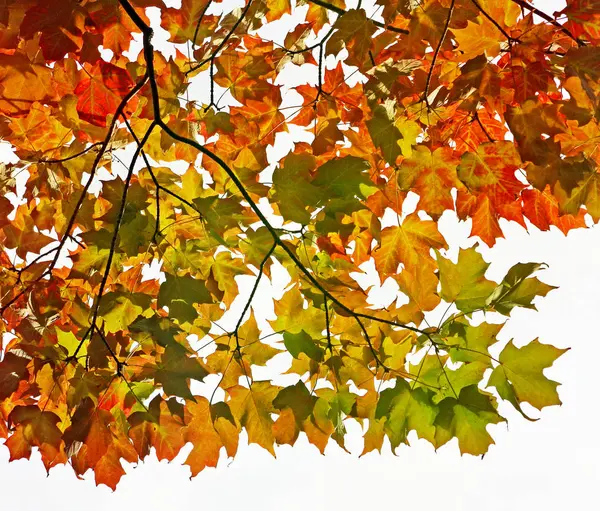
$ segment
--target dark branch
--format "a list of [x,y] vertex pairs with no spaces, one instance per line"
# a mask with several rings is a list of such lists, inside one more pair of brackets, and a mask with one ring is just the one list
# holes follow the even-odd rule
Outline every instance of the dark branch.
[[250,306],[252,302],[259,285],[262,276],[264,272],[264,268],[267,262],[273,253],[278,244],[274,243],[261,262],[259,268],[259,272],[255,282],[248,299],[236,325],[234,332],[235,337],[236,341],[236,348],[239,352],[240,348],[238,334],[241,325],[244,317]]
[[193,45],[195,45],[197,40],[199,29],[202,21],[206,13],[212,2],[212,0],[208,0],[200,15],[198,20],[196,26],[192,42]]
[[428,97],[430,84],[433,72],[438,55],[447,33],[453,12],[455,3],[455,0],[452,0],[449,9],[447,18],[439,41],[436,47],[433,55],[431,64],[430,68],[428,72],[423,96],[426,104],[428,108],[430,107]]
[[510,44],[514,42],[518,42],[518,40],[509,35],[501,25],[489,15],[477,1],[478,0],[471,0],[474,5],[478,8],[483,15],[485,17],[500,31]]
[[[346,14],[347,11],[334,5],[322,0],[308,0],[312,3],[319,6],[336,13],[340,16]],[[404,34],[409,35],[409,30],[399,28],[376,21],[371,20],[374,25],[378,27],[392,32]]]
[[100,142],[92,144],[83,150],[73,155],[60,159],[42,159],[37,161],[36,163],[47,163],[51,164],[60,163],[66,162],[77,158],[98,147],[102,147],[104,143]]
[[125,11],[132,15],[132,19],[141,31],[143,35],[144,55],[147,67],[148,78],[151,85],[153,106],[155,115],[155,123],[174,139],[180,142],[195,148],[218,164],[227,174],[239,190],[242,196],[252,210],[270,233],[276,245],[280,246],[309,281],[314,286],[333,303],[353,317],[357,321],[370,348],[376,362],[387,370],[385,366],[380,360],[373,346],[369,335],[361,319],[367,319],[386,323],[412,331],[429,336],[429,334],[421,329],[371,316],[357,313],[343,303],[323,287],[315,277],[302,263],[294,252],[279,236],[276,230],[271,224],[254,201],[245,187],[236,174],[224,160],[195,140],[181,135],[174,131],[164,122],[160,116],[159,93],[154,71],[154,50],[151,40],[153,31],[137,14],[128,0],[119,0]]
[[103,294],[108,281],[113,258],[116,250],[116,245],[121,224],[125,210],[128,192],[130,183],[137,160],[144,145],[157,124],[154,121],[149,127],[136,149],[131,161],[127,176],[126,177],[122,194],[118,213],[116,219],[104,273],[101,281],[93,310],[92,317],[89,328],[76,349],[73,356],[76,356],[87,336],[91,334],[96,327],[96,323]]
[[248,2],[246,5],[239,18],[225,37],[214,51],[211,56],[205,59],[199,63],[192,67],[187,71],[186,70],[186,75],[200,68],[206,64],[210,62],[212,68],[214,61],[219,53],[223,48],[234,33],[245,17],[252,3],[252,0],[248,0]]
[[524,0],[511,0],[518,5],[523,9],[527,9],[553,25],[566,35],[572,39],[580,46],[584,46],[587,44],[579,38],[574,36],[569,30],[552,17],[544,12],[533,6]]
[[[0,316],[34,285],[45,277],[51,274],[58,260],[66,242],[71,236],[71,232],[75,223],[77,215],[83,203],[95,176],[99,163],[109,144],[118,119],[121,115],[126,105],[139,91],[147,81],[147,73],[136,84],[123,98],[116,110],[104,140],[93,163],[90,171],[90,175],[81,193],[70,218],[64,233],[56,249],[55,255],[45,271],[25,288],[0,308]],[[131,8],[134,14],[141,20],[133,8]]]

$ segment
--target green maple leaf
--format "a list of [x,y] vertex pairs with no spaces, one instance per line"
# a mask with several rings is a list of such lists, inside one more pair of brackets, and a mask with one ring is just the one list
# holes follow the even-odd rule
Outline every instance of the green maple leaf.
[[160,361],[157,365],[157,369],[154,378],[156,382],[161,384],[166,394],[184,398],[189,400],[194,401],[194,397],[190,391],[188,383],[189,378],[202,382],[209,373],[199,359],[189,357],[185,351],[181,348],[169,345],[166,349]]
[[487,429],[488,425],[506,421],[497,412],[494,398],[489,394],[481,392],[474,384],[463,389],[457,398],[448,398],[439,404],[439,413],[435,420],[435,438],[434,442],[437,448],[445,444],[453,437],[457,437],[461,453],[466,453],[474,455],[484,455],[494,442]]
[[440,389],[433,398],[433,402],[438,403],[447,397],[457,397],[465,387],[478,384],[483,379],[485,371],[489,368],[489,363],[474,361],[476,362],[464,363],[457,369],[453,370],[445,367],[443,372],[438,378],[438,382]]
[[341,198],[350,198],[354,197],[365,198],[375,192],[376,188],[365,171],[370,168],[368,162],[359,158],[352,156],[347,156],[342,158],[337,158],[329,161],[318,168],[312,184],[321,189],[323,194],[328,197]]
[[471,325],[463,317],[448,324],[448,334],[447,343],[451,345],[449,351],[452,361],[457,362],[471,362],[476,361],[491,365],[491,357],[489,353],[489,347],[498,341],[497,336],[504,324],[494,324],[483,322],[476,326]]
[[166,281],[161,284],[157,302],[159,307],[167,306],[171,315],[182,322],[191,322],[199,315],[193,305],[195,304],[212,303],[213,299],[204,282],[195,278],[190,275],[181,276],[166,274]]
[[464,312],[469,312],[486,307],[487,300],[498,285],[484,277],[489,265],[477,251],[475,247],[467,249],[461,249],[459,253],[458,262],[454,264],[437,253],[437,258],[441,288],[440,297],[448,303],[454,303],[458,309]]
[[488,298],[486,303],[500,313],[508,316],[513,308],[518,307],[533,309],[535,310],[535,306],[532,302],[535,297],[540,296],[544,296],[556,287],[544,283],[535,277],[530,277],[531,274],[540,269],[545,267],[545,264],[533,263],[519,263],[511,268],[500,284]]
[[393,105],[390,105],[390,109],[380,105],[375,108],[373,117],[367,123],[369,132],[374,144],[379,147],[386,161],[391,165],[395,165],[398,157],[402,154],[401,147],[399,143],[403,137],[399,130],[395,125]]
[[299,358],[299,354],[303,353],[312,359],[318,362],[322,361],[324,357],[324,352],[322,348],[318,346],[309,334],[303,330],[296,334],[287,332],[283,335],[285,347],[294,358]]
[[285,158],[284,166],[276,168],[273,174],[273,197],[277,200],[280,212],[284,218],[304,225],[309,223],[311,216],[306,206],[315,206],[326,197],[322,189],[311,182],[312,177],[311,172],[315,166],[315,160],[313,156],[304,154],[300,155],[292,154]]
[[311,395],[303,382],[299,381],[298,383],[292,386],[286,387],[281,390],[273,401],[273,406],[280,410],[287,408],[291,409],[298,424],[300,424],[311,415],[316,401],[317,397]]
[[179,327],[168,318],[161,317],[156,315],[148,317],[139,316],[129,327],[129,330],[134,333],[135,337],[138,342],[143,343],[148,337],[160,345],[160,346],[165,347],[177,342],[176,337],[180,335],[182,331]]
[[380,419],[385,417],[384,430],[390,440],[393,452],[402,443],[407,443],[407,436],[410,431],[415,430],[418,436],[432,441],[435,433],[434,422],[438,412],[436,405],[432,403],[430,393],[422,388],[412,389],[405,380],[396,378],[396,387],[382,391],[376,410],[375,418]]
[[110,292],[103,296],[99,309],[99,315],[102,321],[102,326],[107,332],[112,333],[127,329],[130,324],[140,315],[149,308],[151,300],[147,294],[137,293]]
[[548,406],[561,404],[557,391],[558,383],[548,379],[543,375],[543,370],[551,366],[558,357],[569,349],[560,349],[550,345],[542,344],[535,340],[520,348],[515,347],[511,340],[499,355],[500,364],[495,368],[490,377],[488,385],[496,388],[500,396],[510,402],[524,415],[520,405],[521,402],[527,402],[538,409]]

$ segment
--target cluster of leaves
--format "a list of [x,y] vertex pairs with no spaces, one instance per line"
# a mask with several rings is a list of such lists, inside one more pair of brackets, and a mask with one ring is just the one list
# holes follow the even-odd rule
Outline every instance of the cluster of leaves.
[[[491,247],[502,232],[499,219],[566,231],[600,219],[598,139],[600,135],[600,14],[596,0],[570,0],[562,13],[546,14],[524,0],[376,0],[375,4],[337,0],[249,0],[233,11],[218,0],[182,0],[179,6],[160,0],[7,0],[0,4],[0,133],[13,146],[18,162],[3,167],[0,176],[0,329],[4,342],[0,373],[0,432],[13,459],[28,458],[36,446],[47,469],[68,461],[79,476],[92,468],[97,481],[114,488],[123,473],[122,462],[143,459],[153,448],[160,459],[172,460],[187,442],[193,446],[186,461],[193,475],[218,462],[222,448],[233,457],[241,433],[274,454],[274,444],[294,444],[301,431],[323,452],[330,438],[344,447],[344,421],[352,417],[365,427],[364,452],[381,449],[386,436],[394,450],[414,431],[438,448],[456,436],[461,452],[481,455],[493,443],[486,426],[505,420],[497,411],[498,396],[524,414],[523,401],[538,409],[560,403],[555,386],[542,372],[564,351],[535,341],[518,348],[511,341],[495,356],[489,353],[503,324],[472,321],[478,310],[508,316],[515,307],[533,308],[532,300],[553,289],[532,275],[541,265],[519,263],[498,283],[485,278],[488,265],[474,247],[462,251],[454,262],[443,255],[448,247],[436,223],[447,209],[472,224],[472,235]],[[373,263],[381,280],[395,280],[404,301],[376,308],[355,278],[364,263]],[[253,306],[259,283],[272,278],[275,269],[286,271],[291,281],[282,296],[274,298],[275,319],[259,328]],[[297,379],[287,387],[253,377],[276,356]],[[300,133],[286,155],[274,160],[271,150],[284,133]],[[238,296],[241,313],[234,328],[219,331],[219,322]],[[425,314],[444,303],[451,307],[438,327],[425,324]],[[149,19],[167,33],[169,42],[157,51]],[[410,191],[420,196],[416,212],[405,214],[402,204]],[[287,88],[282,74],[298,69],[306,81]],[[255,281],[242,300],[238,286],[241,276]]]

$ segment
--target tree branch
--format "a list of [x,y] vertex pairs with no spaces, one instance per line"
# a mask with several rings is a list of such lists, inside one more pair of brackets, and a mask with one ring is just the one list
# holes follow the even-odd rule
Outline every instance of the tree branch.
[[[341,16],[347,13],[347,11],[332,4],[323,0],[308,0],[309,2],[319,6],[336,13]],[[393,32],[408,35],[410,31],[403,29],[382,23],[378,21],[371,20],[374,25],[380,28]]]
[[508,41],[509,45],[513,42],[518,42],[518,39],[512,38],[498,22],[487,13],[479,3],[475,0],[470,0],[479,10],[483,15],[486,18],[499,30]]
[[99,311],[101,301],[108,279],[114,255],[121,222],[124,214],[129,186],[137,160],[143,147],[153,130],[157,126],[157,122],[152,122],[136,149],[131,161],[128,173],[125,181],[119,209],[115,223],[104,274],[100,284],[95,305],[93,309],[92,318],[89,329],[83,337],[75,351],[73,357],[75,357],[81,348],[87,336],[91,334],[96,327],[96,323]]
[[277,247],[277,243],[274,243],[261,262],[259,268],[259,272],[248,299],[236,325],[234,332],[235,337],[236,341],[236,348],[239,353],[240,349],[238,333],[244,317],[250,306],[252,302],[256,292],[262,276],[264,272],[264,268],[267,262],[273,253],[276,247]]
[[253,0],[248,0],[248,3],[246,5],[239,18],[225,37],[214,51],[211,56],[205,59],[199,63],[189,69],[185,74],[187,75],[196,70],[200,68],[207,63],[210,62],[212,68],[213,65],[218,53],[221,51],[235,31],[241,23],[245,17],[251,5]]
[[[128,13],[143,35],[144,58],[146,62],[148,78],[152,92],[153,107],[155,116],[155,123],[174,139],[189,146],[193,147],[211,159],[223,169],[239,190],[242,196],[252,210],[270,233],[276,245],[280,246],[309,281],[313,285],[325,296],[337,306],[355,318],[361,329],[377,364],[388,370],[379,358],[373,346],[369,335],[361,319],[367,319],[386,323],[425,335],[429,337],[429,333],[418,328],[355,312],[343,303],[322,286],[315,277],[302,263],[294,252],[279,236],[276,230],[271,224],[254,201],[237,175],[224,160],[201,144],[194,140],[181,135],[170,128],[160,117],[159,94],[154,69],[154,50],[151,40],[154,32],[139,16],[128,0],[118,0],[124,9]],[[447,30],[447,25],[444,34]]]
[[81,151],[73,155],[60,159],[42,159],[37,161],[36,163],[46,163],[53,164],[66,162],[77,158],[98,147],[102,147],[104,143],[100,142],[92,144]]
[[544,12],[533,6],[524,0],[511,0],[522,8],[526,9],[532,12],[556,27],[562,32],[573,40],[580,46],[584,46],[587,44],[579,38],[574,36],[569,30],[552,17]]
[[429,109],[429,102],[428,97],[430,84],[437,57],[444,41],[447,33],[453,12],[455,3],[455,0],[452,0],[450,5],[448,14],[440,39],[436,47],[433,55],[431,64],[430,68],[428,72],[425,86],[424,91],[424,99],[427,106]]
[[195,45],[197,40],[199,29],[202,21],[205,15],[213,0],[208,0],[200,15],[196,25],[192,42],[193,45]]
[[[46,276],[50,275],[57,262],[74,225],[78,213],[83,203],[94,178],[100,161],[110,142],[115,127],[119,118],[128,102],[136,95],[146,82],[148,77],[146,73],[136,84],[123,98],[116,110],[104,140],[93,163],[90,171],[90,175],[81,193],[70,218],[64,233],[56,249],[55,255],[45,271],[25,288],[0,308],[0,315],[4,314],[7,309],[29,290],[34,285]],[[132,7],[133,12],[137,15]]]

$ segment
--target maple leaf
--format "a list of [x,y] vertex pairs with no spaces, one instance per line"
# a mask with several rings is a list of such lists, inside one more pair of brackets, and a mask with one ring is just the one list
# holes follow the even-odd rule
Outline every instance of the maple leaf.
[[32,38],[34,34],[41,32],[39,43],[45,59],[52,61],[58,60],[68,53],[78,50],[78,44],[74,41],[81,33],[75,22],[73,14],[78,13],[79,9],[77,4],[74,0],[60,1],[53,0],[49,2],[39,2],[27,10],[21,25],[20,36],[26,39]]
[[142,460],[150,453],[150,449],[154,447],[158,459],[172,461],[184,445],[184,439],[181,434],[181,429],[184,424],[182,420],[170,412],[169,405],[160,396],[156,396],[148,406],[148,412],[134,412],[128,417],[128,421],[131,426],[128,433],[139,456]]
[[397,379],[395,388],[383,391],[377,406],[376,419],[386,418],[383,428],[390,441],[393,453],[400,443],[407,443],[407,436],[410,431],[416,430],[421,438],[433,439],[435,432],[434,423],[437,413],[437,407],[431,403],[430,396],[420,388],[412,391],[404,379]]
[[544,267],[546,265],[534,263],[519,263],[511,268],[502,281],[487,299],[486,303],[502,314],[508,315],[514,307],[536,308],[532,301],[536,296],[544,296],[556,287],[541,282],[537,277],[530,277],[532,273]]
[[448,323],[448,331],[449,337],[447,341],[451,346],[449,353],[452,360],[456,362],[471,362],[476,361],[491,365],[491,357],[488,350],[489,346],[498,342],[497,336],[504,324],[498,324],[482,323],[477,326],[474,326],[459,318],[457,320]]
[[457,265],[438,255],[437,260],[439,267],[441,290],[440,296],[446,301],[455,304],[459,310],[469,312],[486,307],[488,297],[496,290],[496,284],[484,277],[489,266],[473,246],[468,250],[460,250]]
[[319,362],[323,360],[324,356],[322,349],[318,347],[314,340],[303,330],[299,334],[285,333],[284,336],[284,343],[289,353],[295,358],[299,358],[301,352],[310,358]]
[[431,248],[446,248],[446,242],[438,230],[434,221],[421,221],[415,213],[407,217],[400,226],[385,228],[381,233],[381,246],[375,253],[375,263],[382,274],[396,273],[399,263],[404,264],[406,268],[411,269],[421,264],[433,264],[429,252]]
[[440,409],[435,422],[435,444],[438,448],[455,435],[458,439],[459,447],[462,454],[483,455],[494,442],[486,427],[491,424],[496,424],[505,420],[497,412],[493,396],[478,391],[475,386],[468,386],[461,391],[458,398],[448,398],[440,403]]
[[210,405],[208,401],[204,398],[196,397],[196,403],[189,406],[189,411],[191,419],[184,432],[186,441],[191,441],[194,447],[188,456],[185,462],[190,467],[193,477],[206,467],[213,467],[217,465],[221,448],[224,444],[213,422]]
[[188,380],[191,379],[202,381],[209,373],[202,363],[197,359],[186,356],[180,347],[175,345],[167,347],[160,361],[157,365],[155,376],[155,381],[161,384],[164,390],[167,394],[193,400],[193,396],[188,385]]
[[29,362],[28,358],[18,356],[8,351],[0,363],[0,399],[7,399],[13,392],[17,390],[19,383],[28,373],[27,368]]
[[73,93],[78,97],[77,107],[76,108],[80,118],[92,124],[102,127],[106,126],[106,117],[115,113],[121,100],[134,85],[126,70],[112,64],[101,61],[95,68],[89,78],[85,78],[78,83]]
[[496,388],[500,396],[510,402],[522,413],[520,402],[527,402],[539,409],[546,406],[562,404],[555,389],[559,384],[546,378],[542,371],[553,364],[556,359],[567,351],[567,349],[559,349],[549,345],[540,344],[537,339],[520,348],[515,347],[511,340],[499,355],[499,364],[492,373],[488,385]]
[[129,294],[114,292],[105,294],[99,308],[99,312],[102,316],[103,320],[103,327],[105,327],[106,331],[112,333],[124,330],[143,312],[148,309],[150,302],[147,295],[141,293]]
[[358,9],[348,11],[337,19],[333,27],[336,30],[327,43],[327,52],[338,53],[342,46],[345,46],[349,53],[348,62],[354,65],[360,65],[365,59],[372,45],[372,37],[377,29],[371,20],[367,18],[366,12],[362,9]]
[[203,281],[196,279],[189,275],[179,276],[167,274],[165,282],[161,285],[157,303],[159,307],[167,306],[174,316],[183,322],[187,321],[191,321],[197,316],[197,312],[193,305],[195,303],[212,303],[212,298]]
[[453,200],[449,191],[455,187],[460,189],[461,185],[457,178],[455,158],[451,149],[446,147],[437,149],[432,153],[427,147],[420,145],[415,148],[410,157],[403,161],[398,171],[398,182],[400,189],[407,191],[411,190],[416,192],[420,197],[418,208],[425,211],[435,218],[442,214],[447,209],[454,209]]
[[72,424],[65,432],[65,442],[67,446],[67,450],[75,453],[72,460],[76,473],[83,474],[89,468],[94,468],[96,484],[104,484],[114,490],[120,479],[125,473],[121,463],[121,458],[131,463],[139,460],[135,449],[117,423],[115,418],[108,410],[97,408],[88,396],[77,409]]
[[[208,0],[184,0],[180,8],[170,8],[163,10],[162,15],[161,26],[171,34],[171,41],[178,43],[184,43],[190,41],[193,43],[201,43],[210,32],[216,28],[217,20],[215,16],[204,14],[209,4]],[[203,21],[199,26],[199,20]],[[201,14],[205,15],[200,18]]]
[[273,174],[273,185],[274,197],[279,204],[279,209],[284,218],[306,225],[310,220],[310,213],[305,209],[310,206],[314,207],[326,197],[319,186],[312,183],[311,172],[315,166],[315,159],[310,155],[299,155],[291,154],[285,159],[284,166],[276,169]]
[[232,387],[227,390],[231,397],[231,401],[228,403],[235,418],[246,430],[248,434],[248,441],[251,443],[256,443],[267,450],[275,456],[274,446],[273,448],[274,438],[272,429],[273,423],[271,417],[271,413],[275,411],[273,401],[276,397],[279,389],[268,382],[253,382],[251,389],[239,386]]
[[475,153],[468,152],[463,155],[457,170],[459,179],[466,185],[471,192],[485,193],[494,205],[498,206],[515,200],[526,185],[516,178],[515,173],[521,166],[521,160],[513,144],[505,142],[486,143],[479,145]]
[[395,120],[393,117],[393,111],[389,112],[382,106],[378,106],[374,112],[373,118],[367,122],[369,132],[374,144],[380,148],[385,159],[391,166],[395,165],[397,159],[402,153],[400,145],[400,141],[403,137],[400,131],[395,125]]
[[39,447],[44,464],[48,470],[55,465],[66,461],[62,439],[62,431],[56,426],[61,422],[61,418],[52,412],[46,412],[33,405],[22,406],[18,405],[12,411],[8,417],[9,422],[17,425],[16,432],[5,442],[11,454],[11,459],[29,458],[32,446]]

